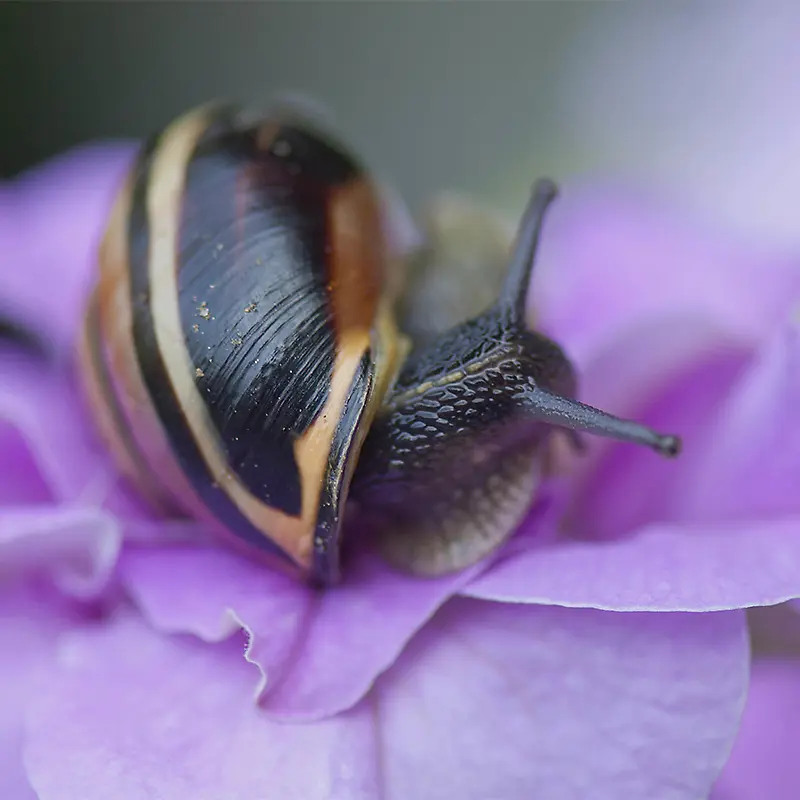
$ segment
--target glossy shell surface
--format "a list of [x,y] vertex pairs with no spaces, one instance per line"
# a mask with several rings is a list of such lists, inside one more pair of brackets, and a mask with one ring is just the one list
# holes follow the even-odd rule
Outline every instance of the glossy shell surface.
[[341,146],[295,118],[276,114],[259,117],[233,109],[206,107],[182,117],[145,145],[118,197],[100,250],[100,277],[88,308],[81,353],[87,388],[101,428],[124,470],[157,507],[206,519],[239,542],[325,585],[338,580],[339,529],[350,480],[367,429],[398,367],[401,349],[385,287],[388,259],[377,189],[354,158]]

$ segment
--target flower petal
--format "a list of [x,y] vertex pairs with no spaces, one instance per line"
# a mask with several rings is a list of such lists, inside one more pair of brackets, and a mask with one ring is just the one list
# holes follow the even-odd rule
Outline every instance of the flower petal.
[[155,633],[131,614],[92,631],[73,633],[60,649],[60,674],[42,689],[30,715],[25,763],[40,800],[109,800],[147,800],[151,798],[211,800],[252,800],[269,796],[283,800],[371,800],[379,797],[376,749],[372,718],[368,708],[318,723],[289,725],[269,720],[254,703],[248,684],[255,670],[241,659],[239,641],[211,646],[188,637],[165,637]]
[[717,411],[704,457],[686,477],[677,502],[682,517],[688,519],[738,519],[800,514],[800,493],[797,486],[800,473],[800,322],[796,322],[767,342],[726,403]]
[[121,616],[108,625],[70,635],[60,651],[60,673],[41,690],[29,717],[25,763],[40,800],[171,797],[303,800],[333,797],[350,800],[458,797],[467,800],[540,796],[611,798],[657,797],[680,800],[704,796],[727,755],[745,696],[748,645],[740,612],[710,615],[622,615],[574,610],[518,608],[461,600],[444,609],[376,688],[376,695],[350,711],[314,724],[272,721],[253,704],[246,683],[251,669],[237,656],[235,642],[209,646],[188,637],[160,637],[131,615]]
[[14,585],[0,585],[0,710],[0,797],[9,800],[35,800],[36,796],[30,785],[22,763],[23,718],[27,704],[32,698],[39,679],[47,676],[54,665],[57,637],[74,619],[74,615],[55,599],[36,589],[18,583]]
[[3,419],[0,411],[0,508],[9,505],[31,505],[52,503],[54,499],[52,493],[39,468],[34,455],[19,430],[6,419]]
[[190,632],[209,641],[220,641],[242,625],[250,636],[247,657],[261,668],[263,679],[257,690],[268,713],[275,718],[314,719],[351,707],[363,697],[379,674],[389,667],[415,632],[424,625],[440,605],[467,583],[479,568],[436,580],[419,580],[392,571],[371,553],[363,553],[349,565],[346,583],[320,594],[281,574],[219,548],[170,548],[151,549],[129,548],[121,558],[120,573],[132,596],[156,629],[168,632]]
[[653,524],[632,536],[605,542],[563,542],[547,548],[531,546],[525,552],[519,547],[514,558],[502,560],[472,581],[462,593],[475,597],[513,603],[534,603],[628,611],[711,611],[775,604],[800,595],[800,516],[792,518],[751,522],[703,523],[681,525]]
[[598,611],[510,606],[459,599],[447,605],[422,632],[392,672],[381,681],[377,708],[381,719],[385,777],[391,798],[557,798],[564,800],[640,798],[691,800],[706,796],[730,749],[746,694],[748,653],[743,612],[696,615],[618,614]]
[[79,147],[30,171],[0,190],[0,217],[7,221],[0,231],[0,246],[9,256],[0,259],[0,309],[17,317],[23,322],[29,320],[35,323],[37,333],[66,351],[74,346],[79,322],[95,263],[95,252],[100,240],[108,209],[134,153],[132,143],[120,142]]
[[709,321],[737,341],[752,344],[787,319],[800,292],[800,270],[796,262],[736,240],[730,233],[717,233],[697,225],[662,202],[606,185],[568,193],[554,208],[543,237],[539,261],[543,266],[531,293],[541,325],[566,344],[568,352],[582,365],[589,362],[593,353],[615,339],[620,332],[646,323],[667,308],[679,314]]
[[563,526],[576,538],[615,538],[653,520],[669,520],[676,516],[676,496],[685,489],[685,476],[707,451],[709,431],[716,416],[751,353],[730,345],[722,346],[714,328],[669,317],[621,337],[594,360],[584,372],[582,398],[617,415],[638,419],[660,431],[681,435],[684,447],[678,459],[663,459],[644,447],[596,439],[591,442],[590,456],[577,465],[571,513]]
[[74,507],[54,506],[48,507],[0,508],[0,578],[28,573],[45,574],[51,577],[59,588],[72,596],[87,599],[97,596],[106,586],[116,564],[121,542],[121,534],[116,519],[99,509]]
[[797,722],[800,711],[800,659],[756,659],[753,665],[749,694],[739,733],[729,760],[712,793],[712,800],[796,800],[800,784],[800,762],[797,757]]
[[85,408],[72,375],[20,350],[3,349],[0,353],[0,369],[4,378],[0,383],[0,422],[27,445],[28,456],[18,464],[4,456],[0,460],[0,476],[16,481],[15,474],[19,466],[34,461],[43,480],[54,500],[108,508],[126,518],[147,518],[148,512],[122,481],[108,454],[104,452],[99,437],[90,429]]

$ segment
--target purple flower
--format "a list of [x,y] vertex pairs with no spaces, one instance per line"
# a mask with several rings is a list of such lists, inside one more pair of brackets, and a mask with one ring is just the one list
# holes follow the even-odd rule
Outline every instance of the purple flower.
[[[648,200],[610,191],[566,192],[549,220],[532,299],[539,322],[566,346],[582,373],[585,400],[684,435],[685,455],[670,463],[637,448],[595,441],[577,472],[538,504],[516,537],[492,560],[457,576],[421,581],[393,573],[366,549],[352,565],[344,585],[322,596],[210,542],[198,524],[154,519],[123,485],[97,438],[75,388],[73,348],[105,212],[131,152],[127,145],[81,150],[18,179],[0,194],[0,306],[33,327],[54,345],[48,361],[6,343],[0,351],[0,697],[0,797],[15,798],[317,798],[495,798],[692,799],[708,795],[733,747],[748,690],[750,654],[745,609],[800,598],[800,503],[793,480],[800,467],[800,330],[793,318],[800,295],[800,271],[794,263],[700,231]],[[744,728],[718,789],[731,798],[778,795],[747,789],[771,786],[753,765],[761,728],[789,720],[783,700],[799,693],[793,666],[756,663]]]

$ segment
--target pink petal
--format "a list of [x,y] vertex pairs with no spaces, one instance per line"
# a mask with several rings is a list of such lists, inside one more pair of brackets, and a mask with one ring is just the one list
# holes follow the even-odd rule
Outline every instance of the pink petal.
[[706,796],[730,749],[746,694],[748,653],[743,613],[691,615],[620,614],[583,610],[519,607],[462,600],[449,604],[420,635],[381,687],[377,707],[383,726],[384,776],[392,798],[462,798],[466,800],[548,798],[567,800],[638,798],[693,800]]
[[0,578],[27,573],[45,574],[53,579],[58,587],[72,596],[88,599],[96,596],[104,590],[114,570],[121,543],[121,534],[117,520],[99,509],[61,506],[46,507],[0,508]]
[[530,546],[526,553],[519,549],[515,557],[500,561],[470,583],[463,593],[476,597],[512,603],[534,603],[628,611],[711,611],[773,604],[800,597],[800,515],[793,518],[747,522],[674,524],[652,524],[633,536],[607,542],[565,542],[546,548]]
[[23,718],[27,705],[33,697],[38,681],[46,679],[54,665],[57,637],[73,621],[73,616],[66,608],[38,590],[17,584],[0,586],[0,710],[0,796],[6,800],[35,800],[36,796],[30,785],[22,762]]
[[582,611],[518,608],[456,600],[440,613],[365,702],[352,711],[315,723],[281,723],[270,719],[254,705],[247,683],[252,669],[238,657],[234,642],[210,646],[187,637],[160,637],[131,616],[121,616],[109,625],[71,635],[60,651],[59,674],[43,689],[30,714],[25,763],[40,800],[172,797],[197,797],[365,800],[457,797],[463,800],[542,797],[577,798],[663,797],[678,800],[704,796],[727,756],[744,699],[747,670],[747,647],[742,615],[621,615]]
[[108,210],[134,152],[131,143],[108,143],[75,149],[29,172],[0,190],[0,218],[6,222],[0,229],[0,308],[34,324],[36,332],[66,351],[74,347],[80,318],[95,267],[96,250],[100,241]]
[[271,797],[287,800],[369,800],[378,797],[377,741],[369,708],[318,723],[289,725],[272,721],[254,704],[250,687],[256,669],[240,658],[238,641],[212,647],[191,638],[158,636],[131,614],[89,632],[79,632],[69,637],[60,651],[58,678],[43,688],[30,716],[25,763],[40,800],[143,800],[155,797],[242,800]]
[[85,405],[78,390],[73,376],[26,353],[18,351],[0,351],[0,369],[4,378],[0,382],[0,422],[4,429],[14,431],[15,438],[25,443],[27,452],[17,464],[7,456],[0,457],[0,476],[10,475],[13,481],[18,468],[29,470],[31,460],[37,464],[38,471],[54,500],[106,507],[126,517],[147,517],[147,511],[123,482],[110,457],[104,450],[98,435],[91,429]]
[[263,677],[256,691],[271,717],[301,719],[316,718],[350,708],[365,695],[378,675],[391,665],[409,640],[445,601],[470,580],[476,570],[436,580],[418,580],[391,571],[376,557],[366,552],[348,566],[347,581],[325,594],[311,591],[294,580],[219,548],[128,549],[122,557],[120,567],[122,579],[142,611],[157,629],[167,632],[190,632],[208,641],[219,641],[243,626],[251,637],[246,657],[259,666]]
[[712,796],[713,800],[794,800],[800,793],[800,762],[797,757],[797,723],[800,713],[800,660],[775,658],[754,661],[749,694],[739,734],[729,760],[716,785]]
[[709,432],[721,406],[745,365],[750,352],[721,342],[717,330],[703,324],[667,317],[619,338],[593,360],[584,373],[582,398],[616,414],[639,420],[664,432],[682,436],[683,450],[678,459],[662,459],[648,449],[604,440],[591,442],[592,454],[578,469],[571,510],[565,525],[571,536],[582,538],[613,538],[626,534],[651,521],[674,519],[687,474],[706,456]]
[[686,477],[678,501],[681,516],[688,519],[735,519],[800,515],[800,323],[795,323],[778,334],[765,345],[726,403],[717,410],[703,458]]
[[736,239],[730,232],[718,233],[706,230],[657,199],[605,186],[568,192],[554,207],[544,235],[539,262],[543,266],[531,295],[542,325],[563,341],[581,366],[589,363],[593,354],[625,331],[644,325],[667,309],[686,318],[692,316],[720,328],[730,339],[746,344],[756,342],[787,319],[800,292],[800,269],[795,261],[763,251]]
[[31,505],[52,503],[54,499],[50,488],[42,475],[34,455],[17,427],[0,416],[0,508],[7,505]]

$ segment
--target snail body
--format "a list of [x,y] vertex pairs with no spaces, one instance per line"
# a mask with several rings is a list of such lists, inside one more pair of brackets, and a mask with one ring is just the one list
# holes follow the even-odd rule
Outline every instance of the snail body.
[[202,107],[176,120],[142,149],[117,198],[99,253],[99,277],[87,307],[80,353],[81,369],[95,419],[124,473],[158,509],[202,518],[228,538],[316,583],[331,585],[339,581],[342,520],[351,495],[392,563],[418,574],[439,574],[473,564],[509,537],[534,499],[548,440],[556,429],[583,430],[646,444],[670,455],[678,441],[575,402],[575,373],[557,344],[526,328],[524,309],[541,219],[556,190],[550,182],[539,182],[526,211],[499,299],[487,310],[411,350],[395,318],[397,280],[383,227],[379,192],[371,176],[342,144],[292,115],[278,112],[257,116],[236,108]]

